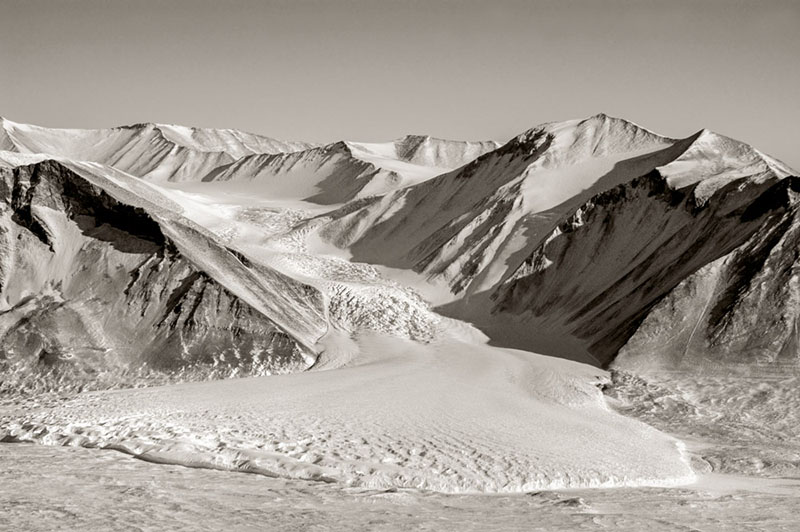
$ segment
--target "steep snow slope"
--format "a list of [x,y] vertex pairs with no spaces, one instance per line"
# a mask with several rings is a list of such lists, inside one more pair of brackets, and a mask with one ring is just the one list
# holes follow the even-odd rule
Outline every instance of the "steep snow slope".
[[445,281],[456,298],[488,290],[497,285],[521,259],[517,255],[526,252],[551,230],[559,218],[596,193],[643,174],[675,157],[673,151],[680,142],[658,136],[624,120],[598,115],[588,119],[541,125],[523,134],[496,150],[480,157],[464,167],[415,186],[356,204],[349,205],[319,221],[321,235],[336,245],[350,250],[354,260],[383,264],[397,268],[412,268],[428,277]]
[[401,176],[390,170],[385,170],[354,157],[345,143],[341,142],[300,152],[272,155],[256,155],[245,157],[233,163],[220,167],[203,177],[204,182],[229,182],[229,190],[247,190],[266,198],[304,200],[321,204],[337,204],[346,202],[358,196],[381,192],[399,186],[402,180]]
[[[559,354],[560,343],[574,351],[582,349],[600,364],[607,364],[647,317],[654,305],[689,276],[745,244],[752,237],[761,239],[784,226],[788,211],[794,211],[796,178],[787,178],[786,168],[743,144],[704,130],[671,162],[646,175],[591,198],[556,227],[494,295],[496,320],[508,327],[531,331],[517,340],[529,348]],[[740,268],[748,269],[759,263],[757,245],[750,245],[740,257]],[[672,331],[661,330],[666,334],[655,339],[654,344],[674,341]],[[732,318],[728,308],[718,307],[717,319],[726,321]],[[685,304],[704,308],[708,301],[701,296]],[[783,293],[787,305],[792,306],[791,288]],[[564,337],[575,341],[562,343]]]
[[254,154],[264,154],[287,153],[309,149],[314,146],[308,142],[284,141],[237,130],[222,129],[197,128],[174,125],[156,124],[156,126],[166,138],[175,144],[181,146],[199,151],[212,152],[225,152],[236,158]]
[[390,191],[419,183],[459,166],[497,147],[495,142],[466,142],[435,139],[428,137],[406,137],[389,143],[371,143],[340,142],[299,152],[273,155],[256,155],[244,158],[210,172],[202,181],[232,181],[242,189],[247,189],[269,198],[304,200],[321,204],[337,204],[364,197],[385,194]]
[[395,172],[404,178],[403,186],[421,182],[452,169],[460,167],[485,154],[498,148],[500,144],[494,141],[483,141],[475,142],[446,140],[427,136],[409,135],[399,139],[385,143],[370,143],[350,142],[346,143],[354,157],[370,163],[379,168]]
[[245,154],[260,153],[280,153],[310,147],[304,143],[287,143],[251,134],[227,130],[197,129],[151,124],[140,124],[107,129],[88,130],[47,128],[15,123],[6,119],[0,119],[2,127],[0,134],[0,149],[25,153],[41,153],[77,160],[98,162],[146,179],[161,181],[198,180],[218,166],[232,162]]
[[145,364],[168,372],[196,370],[199,375],[257,373],[307,367],[314,359],[312,347],[327,329],[320,293],[267,267],[249,268],[246,259],[218,244],[211,235],[177,213],[182,209],[152,186],[116,170],[92,163],[44,161],[24,166],[0,169],[0,248],[0,330],[5,391],[18,392],[20,386],[41,385],[41,373],[53,370],[56,378],[69,381],[65,384],[103,386],[102,379]]

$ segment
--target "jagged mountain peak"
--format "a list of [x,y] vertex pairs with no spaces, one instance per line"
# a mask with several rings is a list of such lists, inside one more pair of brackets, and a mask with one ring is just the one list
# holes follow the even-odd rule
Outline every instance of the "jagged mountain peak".
[[522,140],[535,136],[537,132],[542,132],[555,134],[575,131],[579,133],[585,133],[603,129],[607,132],[611,132],[623,130],[636,131],[642,131],[661,138],[666,138],[624,118],[614,117],[603,113],[599,113],[588,117],[546,122],[537,125],[520,134],[516,138]]
[[785,164],[760,152],[748,144],[706,129],[682,139],[674,139],[660,135],[627,120],[602,113],[583,119],[544,123],[526,131],[501,148],[498,153],[517,157],[521,154],[529,159],[527,174],[530,178],[539,179],[538,171],[569,167],[580,168],[595,161],[617,159],[621,156],[636,158],[650,153],[661,152],[654,160],[656,168],[672,188],[681,188],[701,183],[696,194],[701,201],[731,179],[750,177],[755,179],[782,178],[796,173]]
[[779,177],[786,177],[790,175],[797,175],[797,172],[784,163],[758,150],[750,144],[741,141],[704,128],[695,135],[690,151],[694,154],[710,154],[714,152],[723,153],[732,158],[731,162],[745,163],[751,162],[764,164]]

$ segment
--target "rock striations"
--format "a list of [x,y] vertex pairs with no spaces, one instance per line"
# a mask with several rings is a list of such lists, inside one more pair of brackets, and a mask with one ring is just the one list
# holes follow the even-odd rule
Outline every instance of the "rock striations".
[[326,332],[321,296],[316,290],[267,268],[249,268],[246,259],[220,245],[211,235],[178,214],[179,208],[151,187],[133,177],[93,164],[48,160],[0,170],[0,338],[4,370],[6,386],[29,386],[36,370],[67,369],[71,379],[81,382],[115,378],[117,373],[144,366],[168,373],[183,372],[222,376],[265,373],[305,368],[314,360],[313,345]]

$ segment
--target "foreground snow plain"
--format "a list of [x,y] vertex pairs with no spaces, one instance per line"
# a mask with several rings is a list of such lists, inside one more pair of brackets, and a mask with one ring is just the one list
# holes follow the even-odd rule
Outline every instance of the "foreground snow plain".
[[628,488],[540,491],[523,494],[450,494],[404,489],[378,490],[239,474],[170,465],[152,465],[118,453],[75,448],[18,444],[0,446],[0,515],[17,530],[202,531],[230,530],[245,531],[407,531],[432,530],[453,532],[496,530],[519,531],[597,531],[601,530],[671,532],[677,530],[790,532],[800,528],[798,481],[706,476],[693,486],[670,488]]
[[30,415],[19,413],[20,421],[6,428],[15,440],[116,449],[148,461],[260,473],[269,476],[314,480],[371,488],[418,488],[446,492],[513,492],[570,487],[668,485],[695,479],[680,451],[679,442],[643,424],[609,411],[594,383],[600,383],[596,369],[444,337],[424,346],[410,341],[367,335],[357,341],[363,357],[345,368],[292,375],[185,384],[149,389],[83,394],[60,406]]

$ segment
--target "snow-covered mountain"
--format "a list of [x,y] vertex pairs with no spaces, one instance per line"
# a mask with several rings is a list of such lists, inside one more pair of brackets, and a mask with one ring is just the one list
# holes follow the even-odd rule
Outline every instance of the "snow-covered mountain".
[[[303,241],[281,236],[310,214],[274,202],[296,199],[301,206],[328,202],[322,196],[332,178],[338,203],[354,198],[369,181],[378,193],[424,179],[496,146],[410,136],[392,143],[368,145],[340,143],[318,148],[227,130],[204,130],[149,124],[103,130],[56,130],[3,121],[0,157],[2,179],[2,259],[0,267],[0,334],[5,372],[16,376],[3,382],[8,390],[38,382],[37,372],[54,370],[64,379],[80,382],[116,378],[118,373],[142,367],[193,377],[259,374],[300,370],[314,364],[335,365],[348,358],[336,341],[339,330],[345,336],[359,330],[378,330],[406,338],[425,339],[437,318],[414,292],[381,278],[368,266],[307,254]],[[228,201],[230,193],[255,185],[256,191],[247,190],[248,202]],[[278,169],[267,177],[256,166],[264,159]]]
[[[791,210],[794,202],[791,191],[794,186],[789,170],[746,145],[707,131],[701,132],[679,143],[678,157],[641,176],[594,195],[558,223],[493,294],[495,315],[512,314],[519,317],[518,324],[575,338],[595,360],[607,364],[650,312],[651,307],[688,276],[743,244],[756,232],[771,232],[783,211]],[[753,254],[743,259],[752,266],[759,261]],[[544,340],[552,346],[558,339],[553,335]],[[671,339],[675,332],[665,327],[664,333]]]
[[219,167],[203,177],[203,181],[232,181],[271,198],[299,199],[322,204],[341,204],[359,198],[381,195],[422,182],[460,166],[497,147],[495,142],[471,142],[449,141],[427,137],[411,136],[387,143],[367,143],[342,142],[291,153],[252,155]]
[[157,370],[177,371],[204,368],[220,376],[306,368],[314,359],[313,346],[327,329],[321,295],[316,290],[264,266],[250,265],[242,256],[218,243],[210,233],[180,215],[180,208],[148,183],[116,170],[93,163],[45,160],[11,168],[0,166],[0,250],[0,332],[5,370],[25,379],[32,368],[68,367],[76,380],[87,380],[97,373],[147,365]]
[[[498,344],[607,365],[622,351],[619,363],[638,364],[665,364],[717,356],[764,360],[796,356],[794,254],[795,177],[791,169],[745,144],[705,130],[684,139],[669,139],[622,119],[601,114],[585,119],[539,125],[500,145],[493,142],[459,142],[412,135],[388,143],[339,142],[323,146],[283,142],[231,130],[208,130],[150,124],[102,130],[57,130],[3,121],[0,142],[6,191],[2,279],[3,333],[10,351],[120,353],[119,360],[146,360],[157,351],[171,365],[196,358],[188,346],[203,345],[205,359],[232,368],[263,352],[294,353],[286,368],[307,367],[322,352],[339,361],[341,348],[317,343],[332,330],[347,336],[362,330],[377,330],[407,338],[427,339],[438,318],[416,294],[437,292],[437,312],[473,322]],[[86,317],[90,306],[95,315],[132,311],[148,319],[114,333],[115,326]],[[242,348],[241,331],[273,331],[285,346],[276,351],[272,341]],[[198,307],[177,304],[175,297],[201,297],[210,308],[199,314],[180,315]],[[68,312],[76,325],[53,328],[47,321]],[[89,248],[112,262],[114,275],[89,257]],[[742,338],[741,331],[756,326],[767,330],[760,340]],[[97,216],[98,194],[116,199]],[[126,339],[142,330],[153,338],[127,345]],[[176,324],[192,319],[204,324],[182,329]],[[131,248],[114,244],[115,238],[136,242]],[[91,281],[98,292],[75,290]],[[160,277],[148,279],[141,268],[157,271]],[[60,200],[37,191],[59,190]],[[158,296],[130,293],[139,287]],[[113,230],[114,238],[95,236]],[[366,264],[389,267],[378,272]]]
[[600,389],[617,385],[619,397],[638,393],[636,375],[663,369],[696,374],[764,364],[798,368],[798,206],[800,179],[791,169],[745,144],[705,130],[684,139],[666,138],[627,121],[602,115],[537,126],[501,145],[410,136],[387,143],[338,142],[323,146],[282,142],[229,130],[204,130],[149,124],[103,130],[54,130],[2,121],[0,146],[0,393],[111,387],[316,370],[283,377],[187,384],[106,394],[82,394],[49,406],[21,401],[0,412],[0,439],[112,448],[153,461],[238,470],[372,488],[403,487],[449,491],[516,491],[564,487],[674,485],[695,479],[683,443],[610,409]]
[[81,161],[91,161],[111,166],[141,178],[156,181],[198,180],[220,165],[230,163],[246,155],[257,153],[282,153],[308,149],[311,145],[300,142],[284,142],[253,134],[227,129],[202,129],[160,124],[141,124],[105,129],[55,129],[16,123],[0,117],[0,149],[22,153],[45,154]]
[[544,234],[562,216],[594,193],[645,173],[670,155],[661,153],[676,142],[656,135],[625,121],[600,115],[585,120],[543,125],[523,133],[502,147],[479,158],[467,165],[419,185],[376,198],[355,209],[348,206],[329,216],[333,219],[321,232],[337,245],[350,248],[354,259],[382,263],[399,268],[412,268],[429,276],[444,279],[456,295],[477,293],[494,287],[506,274],[505,264],[538,236]]
[[[656,303],[692,273],[743,245],[752,235],[775,231],[776,214],[793,208],[791,169],[745,144],[705,130],[684,139],[667,139],[621,119],[598,115],[587,119],[542,125],[520,135],[502,147],[457,170],[412,187],[350,205],[321,217],[320,235],[350,251],[354,259],[414,270],[434,282],[445,283],[451,294],[438,311],[476,323],[499,344],[606,365],[634,333]],[[669,327],[653,317],[646,325],[675,340]],[[785,279],[777,284],[784,289],[780,300],[791,306],[793,297]],[[760,259],[741,250],[740,261],[748,264]],[[781,334],[789,338],[794,325],[786,324]],[[651,332],[647,338],[663,346],[662,339]],[[767,321],[772,311],[764,309]]]

